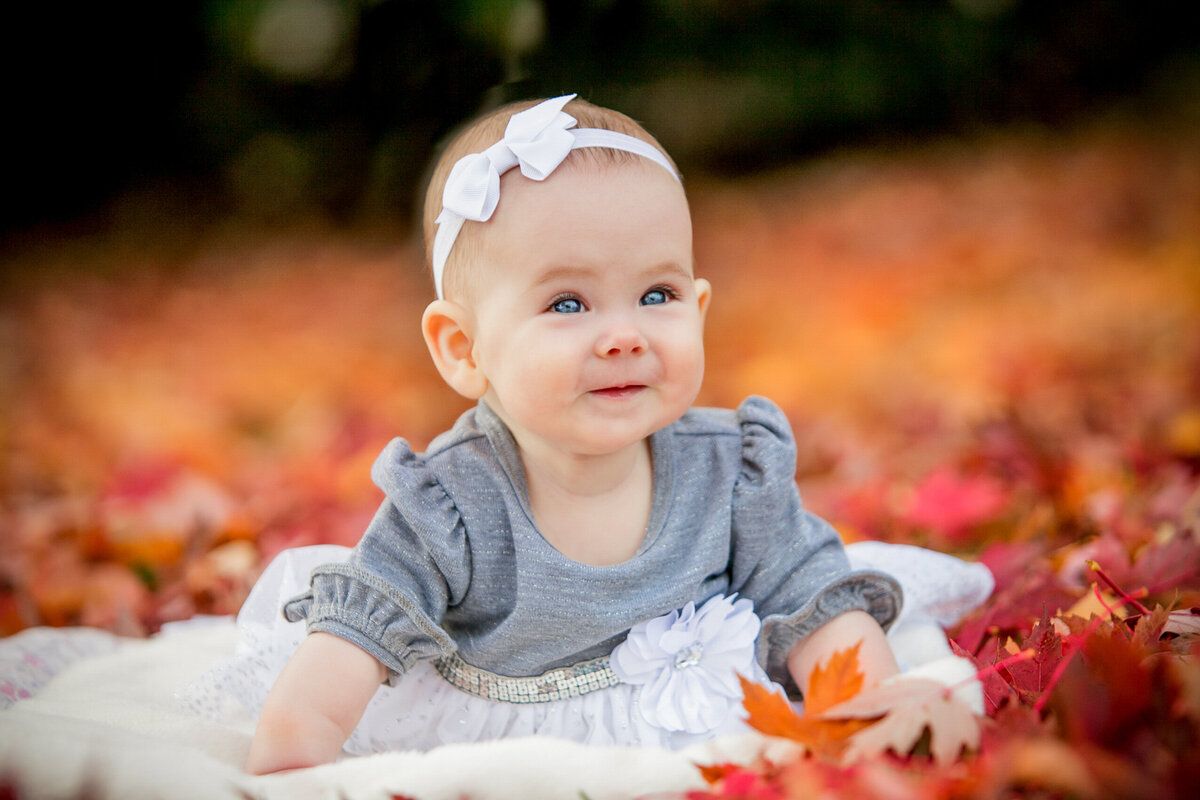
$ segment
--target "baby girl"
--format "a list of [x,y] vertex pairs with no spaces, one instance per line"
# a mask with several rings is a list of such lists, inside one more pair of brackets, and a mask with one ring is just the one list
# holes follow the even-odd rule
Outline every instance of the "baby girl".
[[867,684],[887,679],[899,669],[884,631],[901,613],[901,583],[882,570],[853,568],[835,530],[803,508],[794,479],[796,451],[788,420],[769,400],[751,396],[735,410],[693,408],[704,375],[703,323],[714,289],[694,273],[690,208],[676,166],[654,138],[628,117],[571,97],[506,106],[475,121],[455,137],[437,163],[425,202],[425,237],[437,297],[425,310],[421,326],[432,360],[449,387],[477,404],[419,454],[398,438],[381,454],[371,474],[386,499],[353,551],[323,548],[285,554],[259,582],[273,633],[258,638],[258,683],[268,686],[246,769],[260,773],[324,763],[339,756],[533,734],[560,736],[588,743],[676,746],[740,729],[740,675],[798,694],[816,665],[855,643]]

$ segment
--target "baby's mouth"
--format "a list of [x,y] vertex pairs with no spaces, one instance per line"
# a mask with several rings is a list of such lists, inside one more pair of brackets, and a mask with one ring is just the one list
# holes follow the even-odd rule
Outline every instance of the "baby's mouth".
[[646,387],[640,384],[630,384],[626,385],[613,386],[594,390],[590,394],[609,399],[622,399],[632,397],[643,391]]

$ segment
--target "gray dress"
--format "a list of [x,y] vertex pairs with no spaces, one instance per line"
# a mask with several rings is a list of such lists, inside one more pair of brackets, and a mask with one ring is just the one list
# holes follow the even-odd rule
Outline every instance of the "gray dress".
[[387,667],[392,685],[418,661],[456,654],[468,664],[505,676],[530,676],[609,654],[634,624],[722,594],[751,599],[763,624],[757,647],[758,660],[773,680],[789,687],[785,656],[796,642],[840,613],[861,608],[887,627],[899,612],[902,597],[896,580],[876,571],[851,571],[841,542],[833,528],[803,508],[794,480],[796,453],[789,423],[780,409],[764,398],[750,397],[737,410],[695,409],[651,438],[654,498],[644,541],[631,560],[612,566],[591,566],[568,559],[547,542],[534,525],[520,457],[511,434],[491,409],[481,402],[418,454],[402,438],[392,441],[377,460],[371,476],[387,497],[348,562],[317,567],[309,591],[284,605],[287,620],[307,619],[307,630],[332,633],[359,646]]

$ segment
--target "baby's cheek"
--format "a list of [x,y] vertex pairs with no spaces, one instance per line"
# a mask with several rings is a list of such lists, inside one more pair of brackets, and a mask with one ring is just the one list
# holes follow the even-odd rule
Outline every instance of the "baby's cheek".
[[669,377],[683,386],[697,385],[702,377],[705,367],[704,351],[702,345],[696,342],[681,342],[672,351],[666,365]]
[[550,422],[554,416],[561,415],[563,405],[566,399],[561,377],[555,374],[552,367],[546,366],[525,371],[512,389],[524,415],[534,424]]

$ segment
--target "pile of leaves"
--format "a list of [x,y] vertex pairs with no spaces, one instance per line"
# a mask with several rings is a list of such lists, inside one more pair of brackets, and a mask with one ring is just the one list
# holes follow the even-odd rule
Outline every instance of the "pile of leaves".
[[[1191,797],[1200,765],[1200,608],[1169,612],[1160,606],[1154,612],[1125,617],[1044,616],[1023,639],[1024,648],[1006,657],[979,659],[959,649],[959,654],[981,666],[977,674],[953,684],[907,675],[864,690],[854,650],[841,651],[813,674],[805,693],[804,714],[797,714],[783,697],[743,679],[749,723],[761,732],[793,743],[793,747],[750,764],[712,764],[699,767],[710,789],[687,793],[688,800],[731,798],[777,800],[815,796],[909,798],[1048,797]],[[987,716],[978,715],[958,694],[979,682],[983,685]]]
[[[730,183],[690,177],[698,269],[716,288],[707,331],[709,368],[701,403],[731,407],[751,392],[771,397],[789,413],[799,442],[798,480],[808,506],[834,523],[846,538],[913,543],[983,561],[997,577],[994,597],[949,632],[957,652],[975,664],[985,691],[985,716],[964,715],[940,686],[910,693],[907,712],[888,712],[898,701],[853,689],[852,659],[832,665],[799,719],[752,699],[751,717],[788,746],[752,764],[704,766],[709,787],[694,798],[906,797],[1185,797],[1200,771],[1200,674],[1193,645],[1200,584],[1200,158],[1190,133],[1163,126],[1004,136],[897,152],[848,154],[785,173]],[[269,559],[286,546],[355,541],[380,500],[368,467],[390,437],[402,434],[419,449],[467,407],[439,380],[424,351],[417,320],[431,292],[412,244],[393,232],[312,228],[266,233],[228,229],[158,233],[133,227],[24,245],[8,254],[0,318],[0,634],[38,625],[94,625],[137,637],[195,613],[233,614]]]

